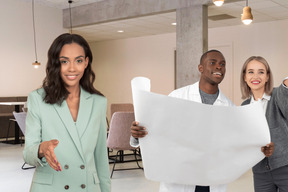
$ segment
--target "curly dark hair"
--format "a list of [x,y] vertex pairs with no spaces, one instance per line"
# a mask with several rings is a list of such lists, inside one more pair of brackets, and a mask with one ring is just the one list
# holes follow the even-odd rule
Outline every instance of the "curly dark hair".
[[94,88],[93,84],[95,80],[95,74],[93,71],[91,66],[93,58],[91,50],[86,40],[81,36],[77,34],[64,33],[57,37],[53,42],[48,51],[48,60],[46,68],[46,77],[44,78],[42,87],[44,88],[46,94],[43,100],[47,103],[52,104],[58,103],[57,104],[61,105],[64,100],[68,97],[69,91],[65,88],[65,84],[60,75],[61,68],[61,64],[59,58],[59,56],[63,46],[67,44],[76,43],[81,46],[84,50],[85,54],[85,58],[88,57],[89,59],[88,65],[85,70],[80,82],[81,87],[86,91],[92,94],[97,94],[103,96],[103,94]]

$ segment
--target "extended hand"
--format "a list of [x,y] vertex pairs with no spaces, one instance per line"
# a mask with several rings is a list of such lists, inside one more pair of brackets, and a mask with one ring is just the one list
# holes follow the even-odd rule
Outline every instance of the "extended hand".
[[56,156],[54,152],[54,150],[57,146],[59,142],[58,140],[51,140],[49,141],[45,141],[40,144],[39,148],[38,157],[41,158],[45,156],[47,162],[50,166],[52,168],[57,171],[62,171],[60,163],[57,160]]
[[132,122],[131,131],[131,135],[135,138],[140,138],[145,137],[148,133],[149,132],[145,131],[146,129],[145,127],[139,126],[139,122],[135,121]]
[[272,142],[268,144],[267,145],[262,147],[261,150],[267,158],[268,157],[269,157],[273,154],[274,150],[274,143]]

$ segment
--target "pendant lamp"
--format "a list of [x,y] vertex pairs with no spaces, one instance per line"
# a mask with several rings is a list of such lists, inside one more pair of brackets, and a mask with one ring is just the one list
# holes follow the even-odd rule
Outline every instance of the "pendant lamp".
[[37,68],[41,65],[39,61],[38,63],[37,57],[37,53],[36,38],[35,24],[34,13],[34,0],[32,0],[32,11],[33,25],[34,39],[35,56],[36,58],[35,62],[34,62],[31,64],[35,67],[33,68]]
[[243,12],[241,18],[242,22],[246,25],[249,25],[253,20],[253,16],[251,10],[251,9],[248,5],[248,0],[246,0],[246,5],[243,9]]
[[72,18],[71,9],[71,5],[73,1],[72,0],[68,0],[69,6],[70,22],[70,34],[72,34]]

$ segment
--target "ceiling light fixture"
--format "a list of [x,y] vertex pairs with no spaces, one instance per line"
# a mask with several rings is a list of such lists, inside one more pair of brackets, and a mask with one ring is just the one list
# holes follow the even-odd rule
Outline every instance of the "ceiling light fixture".
[[70,22],[70,34],[72,34],[72,18],[71,9],[71,5],[73,1],[72,0],[68,0],[69,6]]
[[222,5],[224,2],[224,0],[213,0],[213,3],[217,6],[222,6]]
[[177,24],[178,23],[175,22],[171,23],[171,25],[176,26]]
[[246,0],[246,5],[243,9],[243,12],[241,18],[242,22],[246,25],[249,25],[253,20],[253,16],[251,10],[251,9],[248,5],[248,0]]
[[37,68],[41,65],[38,61],[37,58],[37,54],[36,39],[36,35],[35,26],[34,11],[34,0],[32,0],[32,11],[33,25],[34,39],[34,43],[35,53],[36,61],[33,63],[31,64],[35,67],[33,68]]

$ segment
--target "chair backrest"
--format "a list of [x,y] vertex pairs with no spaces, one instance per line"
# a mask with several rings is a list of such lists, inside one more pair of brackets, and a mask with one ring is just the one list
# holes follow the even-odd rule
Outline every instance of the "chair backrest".
[[134,108],[132,103],[114,103],[113,104],[112,103],[110,107],[110,111],[111,117],[110,115],[111,119],[113,115],[115,112],[121,112],[119,111],[128,112],[134,112]]
[[25,112],[18,112],[18,113],[14,111],[13,110],[13,114],[19,126],[19,127],[21,130],[23,134],[24,135],[25,135],[26,125],[26,119],[27,113]]
[[111,122],[110,123],[110,127],[107,142],[107,147],[113,149],[122,150],[126,150],[135,149],[134,147],[130,146],[130,135],[131,137],[130,128],[132,123],[135,119],[134,114],[134,112],[115,112],[112,116]]

